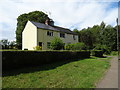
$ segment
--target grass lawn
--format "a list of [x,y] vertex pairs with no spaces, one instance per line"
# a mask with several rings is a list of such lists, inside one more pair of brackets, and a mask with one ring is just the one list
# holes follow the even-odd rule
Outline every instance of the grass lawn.
[[59,62],[42,66],[38,67],[34,67],[21,69],[7,72],[4,72],[3,75],[4,75],[2,79],[2,87],[5,88],[95,88],[95,83],[97,83],[101,78],[104,74],[104,73],[109,67],[109,61],[110,57],[108,58],[104,58],[90,57],[92,58],[80,60],[71,62],[65,61],[67,62]]

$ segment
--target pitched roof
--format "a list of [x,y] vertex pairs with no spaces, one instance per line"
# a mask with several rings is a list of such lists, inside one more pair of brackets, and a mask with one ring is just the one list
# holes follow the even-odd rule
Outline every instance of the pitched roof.
[[41,23],[30,21],[32,23],[38,28],[51,30],[55,31],[64,32],[65,33],[77,35],[78,34],[66,28],[64,28],[56,26],[52,26]]

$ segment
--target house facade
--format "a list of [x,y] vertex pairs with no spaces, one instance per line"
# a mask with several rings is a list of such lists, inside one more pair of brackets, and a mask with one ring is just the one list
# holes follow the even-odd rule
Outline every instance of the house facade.
[[22,33],[22,50],[28,49],[26,50],[34,50],[33,47],[38,46],[42,46],[42,50],[48,50],[50,45],[50,42],[56,37],[60,38],[65,44],[70,44],[71,42],[71,44],[79,42],[78,41],[78,35],[74,32],[71,31],[71,30],[64,28],[56,26],[53,26],[52,24],[52,26],[47,23],[43,24],[44,23],[39,23],[31,21],[28,21]]

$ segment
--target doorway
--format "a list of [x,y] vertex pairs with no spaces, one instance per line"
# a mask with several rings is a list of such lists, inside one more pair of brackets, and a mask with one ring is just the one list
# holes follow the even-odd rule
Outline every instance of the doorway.
[[39,46],[43,47],[42,46],[42,42],[39,42]]

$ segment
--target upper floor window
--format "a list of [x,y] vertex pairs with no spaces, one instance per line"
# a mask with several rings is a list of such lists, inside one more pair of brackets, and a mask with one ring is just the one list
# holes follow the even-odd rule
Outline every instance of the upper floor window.
[[75,34],[74,36],[73,34],[73,39],[76,40]]
[[53,32],[47,31],[47,35],[49,36],[53,36]]
[[60,33],[60,37],[65,38],[65,33]]

